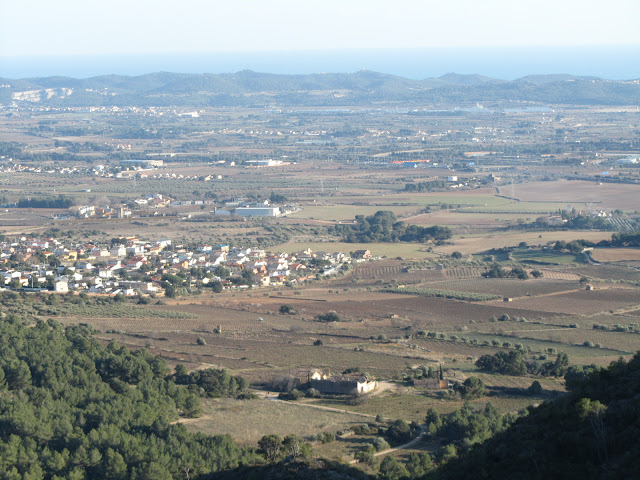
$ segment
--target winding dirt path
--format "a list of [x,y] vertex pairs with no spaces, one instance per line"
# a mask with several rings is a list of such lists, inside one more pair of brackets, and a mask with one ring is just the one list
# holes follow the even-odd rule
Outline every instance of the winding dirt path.
[[[419,434],[415,438],[408,442],[399,446],[381,451],[374,454],[374,458],[375,457],[386,455],[402,449],[407,449],[413,446],[419,442],[422,438],[425,432],[425,428],[421,424]],[[359,462],[359,461],[355,459],[350,461],[350,464],[355,464]]]

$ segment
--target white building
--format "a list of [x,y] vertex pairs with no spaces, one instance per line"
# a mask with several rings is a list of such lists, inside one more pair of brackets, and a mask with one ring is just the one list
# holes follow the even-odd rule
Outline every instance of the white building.
[[240,216],[261,216],[276,217],[280,215],[280,211],[279,207],[238,207],[235,211],[236,214]]

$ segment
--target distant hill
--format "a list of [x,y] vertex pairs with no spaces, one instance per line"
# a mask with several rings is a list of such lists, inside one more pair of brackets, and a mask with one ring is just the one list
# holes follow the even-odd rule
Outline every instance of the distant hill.
[[600,81],[603,79],[596,77],[582,76],[578,76],[567,74],[548,74],[546,75],[528,75],[515,80],[515,82],[526,82],[540,85],[558,82],[590,81],[591,80]]
[[[262,73],[246,70],[227,74],[187,74],[160,72],[137,76],[107,75],[83,79],[64,77],[53,77],[18,79],[0,79],[0,83],[10,86],[0,89],[0,103],[38,104],[55,107],[77,106],[263,106],[267,105],[298,106],[370,106],[377,103],[391,101],[419,105],[436,105],[487,102],[529,101],[550,104],[596,104],[628,105],[640,103],[640,84],[569,75],[530,75],[514,81],[507,81],[476,75],[464,75],[449,73],[440,77],[416,80],[365,70],[352,73],[330,73],[303,75],[286,75]],[[47,94],[32,93],[49,89]]]
[[504,83],[505,81],[492,78],[480,75],[474,74],[468,75],[464,75],[453,73],[448,73],[437,78],[446,84],[465,85],[481,85],[491,83]]

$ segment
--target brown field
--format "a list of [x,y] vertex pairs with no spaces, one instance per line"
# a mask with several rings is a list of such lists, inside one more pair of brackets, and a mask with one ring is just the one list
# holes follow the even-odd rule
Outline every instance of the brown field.
[[606,282],[623,280],[622,281],[640,282],[640,270],[625,265],[603,264],[597,265],[581,265],[573,267],[570,271],[578,275],[584,276],[591,279],[598,279]]
[[[629,308],[640,303],[640,290],[631,288],[615,288],[611,287],[592,291],[578,290],[567,293],[561,293],[535,297],[522,297],[514,299],[509,305],[518,308],[527,308],[545,312],[563,314],[579,314],[588,315],[603,312]],[[493,301],[486,304],[498,305],[498,301]]]
[[640,249],[634,248],[615,248],[607,249],[601,248],[603,249],[595,249],[591,251],[591,257],[598,262],[610,262],[633,261],[640,261]]
[[531,279],[524,281],[513,278],[476,278],[472,279],[464,279],[446,280],[438,282],[430,282],[424,286],[431,288],[467,292],[472,292],[494,294],[506,297],[537,296],[564,291],[576,290],[582,286],[575,280],[571,281],[545,278],[537,279]]
[[[595,182],[559,180],[551,182],[536,182],[514,185],[513,189],[509,186],[500,188],[501,194],[512,196],[515,191],[515,197],[524,201],[537,201],[543,199],[546,203],[551,201],[571,203],[590,203],[593,209],[612,209],[635,210],[638,204],[637,200],[640,193],[640,185],[604,183],[599,185]],[[599,200],[594,202],[594,198]]]
[[516,246],[521,242],[525,242],[530,245],[544,244],[560,240],[569,241],[577,239],[583,239],[595,242],[603,240],[609,240],[611,237],[611,232],[588,231],[571,231],[521,232],[502,232],[498,234],[492,234],[480,236],[461,236],[453,238],[453,245],[448,245],[440,247],[435,247],[434,251],[448,255],[455,251],[459,251],[464,254],[484,252],[492,248],[496,248]]

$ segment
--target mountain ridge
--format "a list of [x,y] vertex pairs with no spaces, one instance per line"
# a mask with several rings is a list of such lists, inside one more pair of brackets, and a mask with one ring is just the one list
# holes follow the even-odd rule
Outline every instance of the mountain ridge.
[[[170,72],[155,72],[136,76],[104,75],[82,79],[60,76],[18,79],[0,79],[5,88],[0,89],[0,103],[33,102],[51,106],[122,106],[127,105],[232,106],[268,104],[324,106],[341,105],[364,105],[384,101],[437,104],[465,102],[510,101],[523,101],[562,104],[640,104],[640,82],[607,80],[594,77],[584,77],[567,74],[530,75],[511,81],[497,79],[480,75],[448,73],[439,77],[414,80],[399,76],[366,70],[349,73],[327,73],[288,75],[242,70],[234,73],[214,74],[189,74]],[[72,89],[59,94],[24,97],[15,93],[46,89]]]

